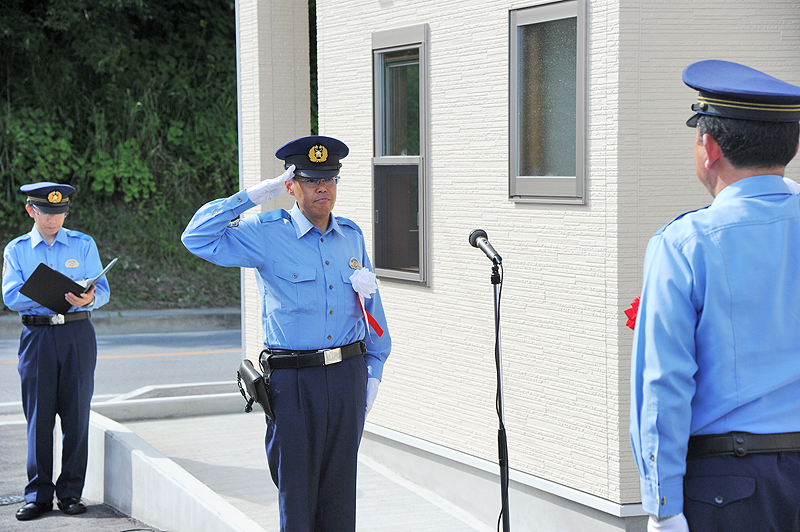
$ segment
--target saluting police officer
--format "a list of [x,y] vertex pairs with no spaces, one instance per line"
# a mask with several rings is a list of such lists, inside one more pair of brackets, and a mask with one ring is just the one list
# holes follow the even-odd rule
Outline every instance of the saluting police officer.
[[695,129],[694,156],[697,176],[714,198],[710,206],[678,217],[652,236],[645,255],[643,285],[633,348],[631,438],[640,474],[643,509],[650,514],[648,531],[800,531],[800,517],[800,257],[800,198],[795,184],[784,181],[784,169],[797,153],[800,127],[800,88],[745,66],[725,61],[705,60],[686,67],[683,82],[700,92],[687,125]]
[[[52,509],[54,492],[62,512],[71,515],[85,513],[86,507],[81,500],[87,464],[89,418],[97,351],[95,333],[90,320],[90,312],[109,301],[110,291],[104,276],[90,289],[79,296],[69,293],[62,295],[71,306],[68,313],[62,316],[21,294],[20,289],[40,264],[44,264],[78,282],[99,275],[103,269],[95,242],[89,235],[63,228],[74,188],[70,185],[41,182],[22,186],[21,191],[27,195],[26,210],[35,223],[30,232],[13,240],[5,247],[2,284],[4,302],[9,309],[19,312],[23,326],[20,343],[18,367],[21,379],[23,407],[27,422],[28,453],[27,464],[28,483],[24,493],[26,504],[15,513],[18,520],[32,520]],[[57,482],[53,482],[53,432],[56,413],[60,416],[63,435],[62,467]]]
[[[183,244],[194,254],[220,266],[254,267],[261,295],[265,350],[261,362],[271,374],[269,395],[275,420],[267,420],[266,451],[272,478],[279,491],[281,532],[355,531],[357,454],[366,413],[372,406],[391,345],[379,292],[362,294],[355,277],[375,280],[361,230],[352,220],[331,214],[335,202],[341,162],[349,151],[344,143],[331,137],[311,136],[293,140],[276,151],[276,157],[284,161],[285,172],[277,178],[266,180],[233,196],[208,203],[197,212],[182,235]],[[285,192],[297,199],[291,211],[280,209],[232,221],[244,212]]]

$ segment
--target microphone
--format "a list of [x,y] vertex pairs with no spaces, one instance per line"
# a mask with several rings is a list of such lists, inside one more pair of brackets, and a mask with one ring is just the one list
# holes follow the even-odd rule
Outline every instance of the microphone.
[[469,243],[474,247],[481,249],[493,263],[498,264],[502,263],[502,258],[494,249],[488,241],[487,233],[483,230],[479,229],[474,229],[469,236]]

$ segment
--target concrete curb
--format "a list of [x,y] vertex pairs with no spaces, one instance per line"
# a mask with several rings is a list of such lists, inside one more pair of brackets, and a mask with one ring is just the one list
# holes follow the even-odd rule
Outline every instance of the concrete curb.
[[234,381],[147,386],[103,402],[92,402],[91,410],[118,422],[122,422],[157,419],[184,418],[188,417],[239,413],[244,411],[245,401],[240,392],[228,392],[236,389],[238,384]]
[[[241,328],[241,310],[237,308],[212,308],[210,309],[181,309],[106,311],[101,309],[92,313],[92,322],[98,336],[126,334],[179,332],[202,330],[228,330]],[[19,315],[15,313],[0,314],[0,339],[19,339],[22,327]]]
[[[230,393],[215,393],[192,395],[177,397],[146,398],[125,400],[114,400],[92,403],[91,410],[119,422],[124,422],[155,419],[182,418],[196,416],[215,415],[239,413],[244,410],[245,402],[240,393],[232,392]],[[0,403],[0,416],[23,416],[23,410],[21,402]]]
[[182,418],[194,416],[229,414],[242,412],[245,404],[243,397],[238,393],[194,395],[179,397],[151,398],[116,402],[112,401],[92,405],[92,411],[120,422],[154,419]]
[[[126,421],[240,413],[246,402],[239,393],[217,393],[222,389],[236,388],[236,382],[211,382],[182,385],[147,386],[104,402],[93,403],[90,418],[89,441],[89,459],[83,496],[87,499],[104,503],[130,517],[158,528],[172,532],[265,532],[262,527],[203,483],[120,423]],[[57,424],[55,437],[57,442],[61,439],[60,429]],[[57,476],[61,457],[57,456],[55,462]],[[60,454],[60,446],[55,446],[56,454]],[[181,395],[188,392],[194,395]]]
[[89,499],[103,502],[131,517],[161,529],[173,532],[265,532],[263,528],[219,495],[122,425],[93,411],[90,420],[89,449],[89,460],[84,496]]

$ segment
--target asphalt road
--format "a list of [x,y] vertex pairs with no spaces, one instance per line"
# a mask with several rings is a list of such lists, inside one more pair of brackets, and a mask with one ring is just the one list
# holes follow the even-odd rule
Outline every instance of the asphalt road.
[[[241,333],[237,330],[217,330],[213,331],[148,334],[134,334],[114,336],[98,336],[98,359],[95,374],[95,400],[103,400],[130,392],[149,385],[183,384],[234,381],[241,357]],[[0,340],[0,403],[20,403],[20,385],[17,363],[19,342],[15,340]]]

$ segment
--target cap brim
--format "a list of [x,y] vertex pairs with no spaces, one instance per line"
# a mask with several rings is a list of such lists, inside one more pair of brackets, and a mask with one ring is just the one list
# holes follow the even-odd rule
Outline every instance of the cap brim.
[[698,113],[691,117],[691,118],[687,120],[686,124],[688,127],[695,128],[699,119],[702,115]]
[[44,214],[62,214],[68,212],[69,207],[69,203],[54,205],[47,203],[40,203],[33,201],[27,202]]
[[327,179],[332,178],[338,176],[340,172],[339,169],[328,170],[312,169],[297,169],[293,172],[295,176],[310,178],[315,179]]

